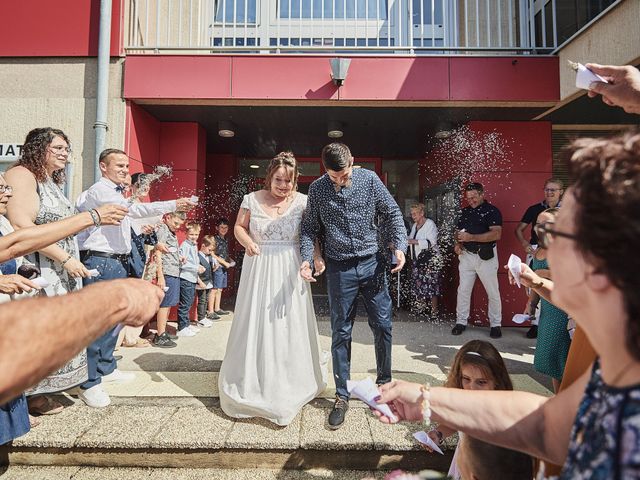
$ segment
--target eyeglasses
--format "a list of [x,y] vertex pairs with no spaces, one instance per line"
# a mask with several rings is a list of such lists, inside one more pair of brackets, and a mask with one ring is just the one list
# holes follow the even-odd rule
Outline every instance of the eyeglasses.
[[542,190],[546,193],[554,193],[563,189],[558,188],[546,188]]
[[577,240],[578,237],[576,235],[564,232],[558,231],[552,228],[555,222],[543,222],[545,223],[535,225],[534,230],[538,238],[538,243],[539,247],[546,249],[552,244],[556,236],[565,238],[573,240]]
[[11,194],[13,190],[13,188],[9,185],[0,185],[0,194],[6,194],[4,193]]
[[71,152],[71,148],[65,146],[60,145],[56,146],[51,146],[49,147],[53,154],[59,155],[65,153],[70,154]]

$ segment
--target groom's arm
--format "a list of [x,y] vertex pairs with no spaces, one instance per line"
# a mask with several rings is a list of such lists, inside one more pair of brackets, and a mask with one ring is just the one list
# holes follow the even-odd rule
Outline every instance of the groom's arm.
[[407,239],[407,233],[401,211],[396,202],[380,179],[376,175],[373,178],[373,186],[374,196],[376,203],[376,208],[382,217],[384,223],[388,225],[390,237],[392,243],[395,250],[406,252],[408,244]]
[[320,230],[320,221],[317,195],[315,186],[311,183],[307,199],[307,206],[302,217],[300,237],[300,251],[303,262],[308,261],[309,265],[313,265],[314,251],[315,244]]

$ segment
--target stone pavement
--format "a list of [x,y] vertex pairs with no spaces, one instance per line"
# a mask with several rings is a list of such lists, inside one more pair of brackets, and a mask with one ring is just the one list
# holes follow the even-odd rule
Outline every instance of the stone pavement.
[[[376,471],[378,478],[385,471],[400,467],[410,470],[429,468],[446,471],[452,454],[450,449],[445,457],[422,452],[411,435],[421,427],[415,424],[383,425],[374,418],[361,402],[352,400],[345,424],[339,431],[330,431],[325,424],[333,395],[333,385],[329,385],[322,395],[305,407],[289,426],[282,428],[260,419],[236,420],[226,417],[219,407],[217,379],[233,317],[228,315],[194,337],[180,338],[175,349],[137,348],[120,348],[119,369],[136,373],[136,379],[130,383],[105,385],[114,403],[104,410],[91,409],[69,394],[59,398],[70,407],[57,416],[41,417],[43,424],[16,441],[11,449],[0,448],[0,462],[7,454],[11,465],[1,478],[54,478],[58,479],[121,478],[222,478],[280,478],[361,478]],[[488,328],[469,327],[460,337],[451,336],[449,323],[419,323],[401,311],[394,325],[393,373],[395,378],[439,384],[445,380],[448,368],[458,348],[467,341],[476,338],[489,340]],[[501,339],[491,340],[504,357],[516,389],[549,395],[549,381],[534,372],[532,366],[535,341],[524,338],[525,329],[506,328]],[[352,378],[375,377],[375,364],[371,333],[366,320],[355,323],[352,353]],[[330,325],[327,318],[319,318],[320,344],[328,351],[330,347]]]

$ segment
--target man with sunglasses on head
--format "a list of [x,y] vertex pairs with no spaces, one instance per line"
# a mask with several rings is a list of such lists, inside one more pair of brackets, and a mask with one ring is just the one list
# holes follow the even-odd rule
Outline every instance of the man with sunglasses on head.
[[[550,178],[545,181],[543,189],[544,197],[542,201],[528,207],[515,231],[516,236],[526,253],[526,264],[530,266],[534,253],[538,246],[538,237],[534,229],[535,222],[539,214],[545,210],[551,208],[558,208],[561,204],[561,199],[564,192],[564,186],[562,180],[555,178]],[[536,312],[537,302],[529,302],[525,311],[531,316],[531,327],[526,334],[526,338],[537,338],[538,318],[535,314]],[[529,241],[525,238],[524,233],[528,225],[531,225],[531,232]]]

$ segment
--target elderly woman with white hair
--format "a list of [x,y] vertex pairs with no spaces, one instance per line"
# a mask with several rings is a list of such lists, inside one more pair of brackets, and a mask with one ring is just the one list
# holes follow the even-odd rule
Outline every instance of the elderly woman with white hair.
[[441,294],[441,270],[438,265],[437,257],[438,249],[437,243],[438,231],[436,224],[430,219],[425,217],[425,206],[421,203],[416,203],[411,206],[411,217],[414,222],[408,238],[409,254],[411,259],[412,311],[418,315],[425,313],[428,300],[430,303],[430,315],[433,319],[437,318],[438,310],[438,298]]

